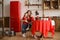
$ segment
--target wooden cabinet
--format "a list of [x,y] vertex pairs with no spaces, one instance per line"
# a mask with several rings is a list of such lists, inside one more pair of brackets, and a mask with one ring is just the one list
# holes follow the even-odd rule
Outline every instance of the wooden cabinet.
[[59,0],[44,0],[44,9],[59,9]]

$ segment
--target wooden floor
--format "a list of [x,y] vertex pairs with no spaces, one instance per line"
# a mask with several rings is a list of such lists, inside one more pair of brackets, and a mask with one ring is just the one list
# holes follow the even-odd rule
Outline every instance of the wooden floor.
[[15,36],[10,37],[6,36],[1,39],[0,40],[60,40],[60,32],[55,32],[54,38],[51,38],[50,34],[49,37],[50,38],[42,38],[44,37],[36,39],[32,38],[31,34],[32,33],[28,32],[26,33],[27,37],[25,38],[22,37],[21,33],[17,33],[17,35]]

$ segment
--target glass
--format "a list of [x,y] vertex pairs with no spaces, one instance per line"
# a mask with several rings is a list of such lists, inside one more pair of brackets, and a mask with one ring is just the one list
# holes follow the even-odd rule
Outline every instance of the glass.
[[44,0],[44,9],[50,9],[51,8],[50,1],[51,0]]

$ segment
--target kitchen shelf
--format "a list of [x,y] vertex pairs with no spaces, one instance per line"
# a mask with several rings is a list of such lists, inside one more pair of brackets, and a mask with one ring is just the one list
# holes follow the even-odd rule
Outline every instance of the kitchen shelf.
[[39,0],[26,0],[25,3],[25,7],[26,5],[29,9],[32,5],[32,8],[34,6],[38,6],[38,8],[43,5],[39,2],[43,2]]
[[42,4],[25,4],[25,6],[42,6]]

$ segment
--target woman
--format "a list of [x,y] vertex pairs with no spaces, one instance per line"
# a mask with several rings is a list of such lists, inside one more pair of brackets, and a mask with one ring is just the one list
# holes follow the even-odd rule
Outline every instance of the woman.
[[25,32],[26,34],[26,29],[28,26],[27,15],[27,13],[25,13],[22,19],[22,36],[25,37],[26,37]]
[[31,28],[32,24],[33,20],[34,22],[34,16],[33,18],[32,13],[29,9],[27,12],[28,16],[27,19],[29,28]]
[[[28,16],[27,21],[28,19],[28,28],[30,29],[32,25],[32,24],[34,21],[34,16],[33,18],[32,13],[29,9],[27,12]],[[37,36],[35,35],[31,35],[35,38],[37,38]]]

